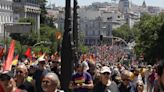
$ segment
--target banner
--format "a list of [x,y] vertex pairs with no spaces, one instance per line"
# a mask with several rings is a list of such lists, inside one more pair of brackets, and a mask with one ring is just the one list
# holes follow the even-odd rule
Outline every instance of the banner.
[[11,69],[12,62],[14,53],[15,45],[15,40],[12,40],[10,44],[10,47],[8,53],[7,59],[4,63],[3,67],[3,71],[10,71]]
[[25,53],[26,56],[30,59],[32,59],[31,53],[31,49],[29,48],[28,48]]

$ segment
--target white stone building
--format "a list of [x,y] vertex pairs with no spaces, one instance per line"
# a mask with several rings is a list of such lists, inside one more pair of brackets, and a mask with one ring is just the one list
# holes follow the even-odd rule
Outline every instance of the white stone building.
[[7,23],[13,23],[13,17],[12,4],[12,0],[0,0],[0,39],[2,39],[4,35],[4,24]]
[[13,21],[16,22],[17,22],[22,18],[31,18],[35,20],[35,26],[34,24],[33,29],[34,31],[39,33],[40,27],[40,11],[41,13],[39,2],[38,0],[13,0],[13,7],[14,17]]

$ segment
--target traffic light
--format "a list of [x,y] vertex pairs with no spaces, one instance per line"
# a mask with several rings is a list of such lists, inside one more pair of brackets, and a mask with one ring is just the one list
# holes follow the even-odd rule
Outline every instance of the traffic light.
[[100,41],[104,40],[103,39],[103,35],[100,35]]

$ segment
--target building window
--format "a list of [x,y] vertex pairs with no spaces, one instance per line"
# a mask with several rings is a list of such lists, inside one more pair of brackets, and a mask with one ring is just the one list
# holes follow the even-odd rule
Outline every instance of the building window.
[[0,22],[2,22],[1,15],[0,16]]
[[4,8],[2,3],[1,9],[5,9]]
[[1,17],[2,23],[4,19],[3,18],[3,14]]
[[14,0],[14,2],[21,2],[21,0]]
[[12,4],[10,7],[10,10],[12,10]]
[[3,7],[4,5],[3,9],[6,9],[6,5],[4,3]]

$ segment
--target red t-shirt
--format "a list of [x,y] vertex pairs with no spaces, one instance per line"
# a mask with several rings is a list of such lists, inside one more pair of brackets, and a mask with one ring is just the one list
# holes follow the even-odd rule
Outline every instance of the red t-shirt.
[[0,92],[4,92],[4,91],[1,84],[0,85]]

